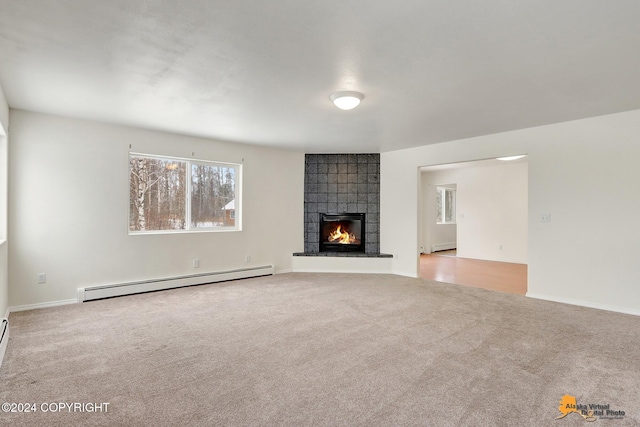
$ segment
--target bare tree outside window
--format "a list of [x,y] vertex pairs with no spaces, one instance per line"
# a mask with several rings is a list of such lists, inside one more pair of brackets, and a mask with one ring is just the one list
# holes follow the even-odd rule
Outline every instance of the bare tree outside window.
[[452,224],[456,222],[456,189],[447,187],[437,187],[436,208],[436,224]]
[[239,206],[237,183],[240,165],[197,162],[180,159],[130,154],[129,161],[130,195],[129,218],[129,231],[135,233],[205,229],[213,230],[217,228],[238,229],[238,223],[236,219],[236,210]]
[[236,167],[191,163],[191,183],[192,187],[191,200],[191,228],[207,228],[221,226],[235,226],[235,179]]
[[185,220],[186,206],[185,202],[186,188],[185,176],[186,162],[159,158],[131,156],[129,160],[130,182],[130,231],[167,230],[184,230],[186,225]]

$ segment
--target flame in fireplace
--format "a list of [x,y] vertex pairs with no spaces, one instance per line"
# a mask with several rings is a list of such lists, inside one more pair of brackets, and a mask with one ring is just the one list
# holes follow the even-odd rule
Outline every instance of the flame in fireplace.
[[342,226],[338,225],[336,229],[329,234],[328,238],[329,242],[335,243],[346,244],[351,244],[356,242],[356,238],[355,235],[344,230],[342,230]]

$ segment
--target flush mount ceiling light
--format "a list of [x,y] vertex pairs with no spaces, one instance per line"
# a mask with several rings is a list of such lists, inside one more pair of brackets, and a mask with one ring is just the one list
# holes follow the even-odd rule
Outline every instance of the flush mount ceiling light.
[[350,110],[358,106],[361,101],[364,97],[362,93],[354,91],[341,91],[331,94],[330,98],[337,107],[343,110]]
[[512,156],[502,157],[496,158],[496,160],[505,161],[510,161],[519,159],[524,157],[527,155],[516,155]]

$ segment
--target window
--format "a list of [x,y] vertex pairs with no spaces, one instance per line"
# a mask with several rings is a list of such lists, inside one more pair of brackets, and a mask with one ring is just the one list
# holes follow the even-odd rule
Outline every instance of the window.
[[0,125],[0,244],[7,239],[7,218],[8,210],[7,212],[8,200],[7,175],[8,166],[7,159],[8,150],[7,149],[7,140],[1,123]]
[[220,163],[136,154],[130,154],[129,161],[130,203],[129,208],[129,233],[181,231],[226,230],[240,230],[239,215],[239,183],[241,166],[237,164]]
[[235,186],[237,165],[227,165],[198,162],[191,164],[191,227],[195,229],[219,227],[235,227],[236,193]]
[[456,189],[449,187],[441,187],[437,187],[436,210],[436,224],[455,224],[456,212]]

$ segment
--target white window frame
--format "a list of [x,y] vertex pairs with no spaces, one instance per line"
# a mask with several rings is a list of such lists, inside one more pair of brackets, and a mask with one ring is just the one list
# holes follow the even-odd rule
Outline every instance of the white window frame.
[[[185,196],[185,229],[171,230],[154,230],[136,231],[130,229],[130,208],[128,204],[127,227],[129,235],[169,234],[184,233],[223,232],[242,231],[242,185],[243,165],[238,163],[225,162],[197,159],[133,152],[129,152],[127,165],[128,181],[129,186],[127,190],[130,199],[131,179],[131,175],[129,163],[132,157],[142,157],[172,161],[186,162],[186,177],[187,189]],[[191,204],[192,184],[191,168],[193,164],[198,164],[208,166],[230,167],[235,168],[235,225],[231,226],[192,227],[191,220]]]
[[8,227],[8,157],[8,138],[5,133],[2,125],[0,122],[0,245],[4,243],[7,239]]
[[[241,229],[240,222],[241,215],[239,215],[241,203],[240,191],[241,171],[241,164],[214,161],[192,160],[187,160],[187,165],[189,172],[187,199],[187,231],[238,231]],[[190,198],[193,190],[192,187],[193,183],[191,177],[191,166],[195,164],[214,167],[220,167],[235,168],[235,189],[234,208],[234,226],[191,227],[191,207]]]

